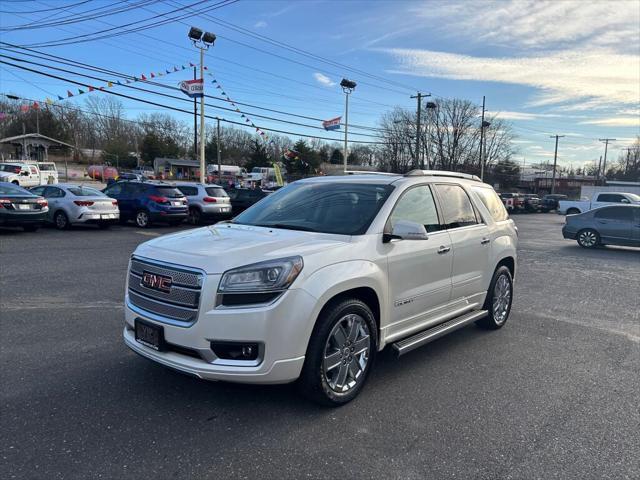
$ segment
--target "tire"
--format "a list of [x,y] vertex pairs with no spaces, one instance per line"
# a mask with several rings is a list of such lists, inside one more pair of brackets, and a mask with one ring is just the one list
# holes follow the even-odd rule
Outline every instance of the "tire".
[[377,351],[377,327],[375,318],[370,308],[360,300],[353,298],[340,301],[326,307],[320,315],[312,333],[307,350],[304,365],[297,385],[302,394],[313,401],[323,405],[336,407],[347,403],[355,398],[364,386],[374,363]]
[[61,211],[57,211],[54,216],[53,221],[55,228],[59,230],[64,230],[68,229],[70,225],[69,220],[65,212]]
[[22,227],[25,232],[34,232],[38,230],[40,226],[36,225],[26,225]]
[[479,326],[486,329],[495,330],[502,328],[508,319],[513,299],[513,282],[511,272],[507,267],[503,265],[496,269],[491,281],[483,309],[488,310],[488,315],[476,322]]
[[601,245],[601,240],[599,235],[597,231],[593,229],[583,229],[577,233],[576,238],[577,242],[581,247],[586,248],[594,248]]
[[579,209],[575,208],[570,208],[566,211],[566,215],[580,214],[581,213]]
[[11,183],[17,186],[19,186],[19,182],[16,180],[12,181]]
[[98,228],[102,230],[104,230],[109,229],[111,225],[110,224],[109,222],[99,222],[98,224]]
[[137,211],[134,219],[136,226],[140,228],[148,228],[151,224],[151,220],[150,220],[148,212],[145,210],[140,210],[138,211]]
[[188,223],[192,225],[200,225],[202,220],[201,217],[201,213],[199,209],[195,208],[190,208],[189,210]]

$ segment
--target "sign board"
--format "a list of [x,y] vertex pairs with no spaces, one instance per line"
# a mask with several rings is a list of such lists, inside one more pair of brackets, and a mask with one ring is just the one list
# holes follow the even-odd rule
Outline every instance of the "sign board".
[[187,95],[191,98],[199,98],[203,97],[204,93],[204,84],[203,79],[197,79],[193,80],[189,80],[180,82],[179,86],[183,93]]
[[322,125],[325,130],[339,130],[340,128],[341,117],[336,117],[336,118],[328,120],[322,121]]

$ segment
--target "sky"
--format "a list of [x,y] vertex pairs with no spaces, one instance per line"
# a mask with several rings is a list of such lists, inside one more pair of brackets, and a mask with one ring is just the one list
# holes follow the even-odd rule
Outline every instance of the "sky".
[[[238,106],[258,127],[326,137],[341,141],[342,133],[319,130],[319,119],[330,119],[344,114],[344,96],[338,82],[345,77],[358,83],[350,98],[350,141],[379,141],[375,130],[360,127],[377,127],[381,115],[396,106],[415,109],[415,92],[431,93],[435,103],[444,98],[465,98],[479,105],[485,95],[488,113],[511,121],[515,135],[516,160],[526,165],[553,160],[556,133],[565,137],[559,139],[558,164],[575,168],[598,159],[605,151],[601,138],[616,138],[609,146],[609,159],[618,157],[640,132],[640,0],[554,1],[507,0],[485,1],[362,1],[305,0],[295,1],[245,0],[219,5],[220,0],[114,0],[110,2],[73,0],[1,1],[0,41],[23,46],[31,45],[38,51],[131,75],[172,71],[156,81],[173,86],[194,75],[180,66],[199,62],[199,53],[185,37],[190,24],[214,33],[219,37],[205,55],[207,93],[225,92],[232,100],[253,106]],[[67,80],[88,81],[63,72],[61,81],[0,64],[0,91],[36,99],[66,95],[67,89],[77,88]],[[189,6],[192,16],[133,33],[101,40],[100,31],[175,10],[181,5]],[[116,85],[112,90],[190,110],[190,103],[138,92]],[[229,103],[209,102],[206,113],[242,123],[241,113],[216,109]],[[164,109],[123,99],[128,117]],[[43,47],[36,45],[66,39],[72,44]],[[255,116],[260,114],[303,124],[293,125]],[[193,122],[193,114],[173,112],[180,120]],[[83,96],[62,101],[81,105]],[[278,110],[283,113],[266,112],[256,107]],[[107,16],[110,10],[130,9]],[[105,82],[93,81],[98,88]],[[87,95],[106,95],[98,91]]]

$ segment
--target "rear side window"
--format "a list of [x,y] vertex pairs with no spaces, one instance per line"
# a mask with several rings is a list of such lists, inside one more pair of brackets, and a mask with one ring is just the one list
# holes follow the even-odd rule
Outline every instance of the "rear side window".
[[225,190],[219,187],[206,187],[205,190],[207,194],[208,195],[212,197],[228,197],[228,196]]
[[62,189],[55,187],[47,187],[44,192],[44,196],[48,198],[60,198],[66,196],[66,194]]
[[159,186],[154,188],[156,194],[170,198],[180,198],[184,196],[182,192],[176,188],[172,187],[164,186]]
[[408,189],[397,202],[391,215],[389,220],[391,228],[400,220],[405,220],[424,225],[427,232],[437,231],[441,228],[438,217],[434,199],[429,187],[423,185]]
[[105,196],[105,194],[95,189],[88,187],[83,186],[81,187],[69,187],[67,190],[76,196]]
[[498,196],[495,191],[489,188],[473,188],[474,191],[478,196],[491,215],[495,222],[503,221],[508,219],[508,214],[501,200]]
[[611,208],[605,208],[597,210],[595,214],[595,218],[615,221],[628,222],[633,222],[633,208],[617,207],[613,207]]
[[435,187],[442,207],[443,219],[445,227],[449,229],[458,228],[471,225],[474,225],[478,223],[473,206],[467,194],[463,188],[458,185],[448,184],[436,184]]
[[106,189],[105,193],[108,195],[117,195],[121,194],[122,190],[122,184],[116,184]]
[[622,200],[627,198],[619,194],[600,194],[597,201],[602,202],[622,203]]
[[196,187],[188,186],[181,186],[177,187],[184,195],[189,196],[195,196],[198,194],[198,190]]

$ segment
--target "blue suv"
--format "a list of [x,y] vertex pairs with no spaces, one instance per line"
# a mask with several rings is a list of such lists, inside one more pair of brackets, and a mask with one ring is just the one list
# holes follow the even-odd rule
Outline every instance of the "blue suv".
[[169,223],[171,225],[177,225],[188,217],[188,203],[186,198],[178,189],[171,185],[162,183],[130,181],[120,181],[108,186],[102,191],[108,196],[117,200],[120,213],[120,220],[124,223],[133,219],[138,227],[145,228],[155,222]]

